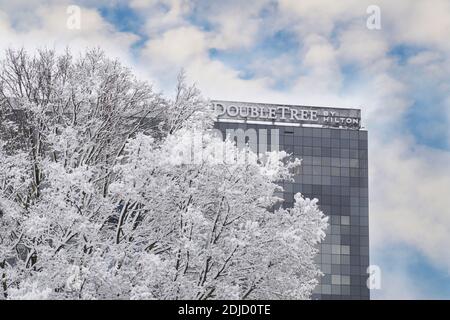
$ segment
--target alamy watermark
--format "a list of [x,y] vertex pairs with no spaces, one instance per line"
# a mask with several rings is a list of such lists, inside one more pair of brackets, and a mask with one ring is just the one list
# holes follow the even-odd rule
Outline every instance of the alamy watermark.
[[380,30],[381,28],[381,10],[379,6],[377,5],[371,5],[367,7],[366,12],[369,16],[366,21],[366,25],[369,30]]
[[[175,146],[175,156],[167,160],[173,165],[199,164],[208,159],[216,163],[230,164],[246,164],[252,161],[259,161],[263,159],[268,152],[276,151],[280,151],[279,144],[279,129],[261,129],[257,130],[252,128],[244,129],[226,129],[224,134],[220,129],[210,129],[207,133],[200,131],[190,131],[183,137],[182,142]],[[217,141],[228,141],[228,143],[204,143],[210,139],[217,139]]]
[[370,265],[367,269],[367,271],[366,271],[369,275],[366,284],[367,284],[367,288],[371,290],[377,290],[381,289],[381,268],[377,265]]
[[66,14],[68,15],[66,23],[66,27],[70,30],[80,30],[81,28],[81,9],[79,6],[75,5],[69,5],[66,10]]

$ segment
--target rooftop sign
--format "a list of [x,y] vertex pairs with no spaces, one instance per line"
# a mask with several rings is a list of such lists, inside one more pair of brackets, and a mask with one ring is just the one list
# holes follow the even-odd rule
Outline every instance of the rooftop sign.
[[305,125],[313,125],[325,127],[336,127],[356,129],[361,129],[361,113],[360,109],[337,108],[307,106],[291,105],[284,105],[257,103],[225,101],[212,101],[216,113],[219,121],[225,119],[229,120],[252,121],[259,121],[270,122],[274,124],[279,123],[283,123],[296,126]]

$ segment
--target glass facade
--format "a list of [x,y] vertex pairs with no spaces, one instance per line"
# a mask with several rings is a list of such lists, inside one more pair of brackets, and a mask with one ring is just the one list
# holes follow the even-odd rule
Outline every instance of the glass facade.
[[[306,197],[319,199],[320,208],[329,218],[329,225],[326,238],[320,245],[320,253],[317,257],[317,262],[324,274],[314,292],[313,299],[370,299],[370,294],[366,284],[369,261],[368,191],[368,140],[367,131],[351,129],[319,127],[302,127],[224,122],[216,122],[215,127],[225,135],[237,129],[254,129],[258,134],[258,151],[271,150],[271,146],[278,141],[279,150],[285,150],[302,160],[302,165],[293,182],[283,183],[283,207],[292,207],[295,192],[300,192]],[[278,130],[276,135],[272,135],[273,129]]]

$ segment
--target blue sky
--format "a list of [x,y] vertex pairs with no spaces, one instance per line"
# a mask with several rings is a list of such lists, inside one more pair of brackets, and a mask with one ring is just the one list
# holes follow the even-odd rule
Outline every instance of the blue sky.
[[[371,263],[379,265],[383,275],[382,289],[373,293],[374,298],[450,298],[450,219],[448,191],[450,187],[450,76],[450,1],[444,0],[424,1],[379,1],[353,0],[331,1],[305,0],[215,1],[157,0],[108,1],[104,0],[60,1],[49,0],[31,4],[26,1],[11,2],[0,0],[0,50],[10,46],[24,46],[31,51],[43,45],[63,50],[67,45],[75,51],[91,46],[101,46],[110,55],[120,58],[140,77],[152,82],[157,90],[172,94],[177,73],[183,68],[191,81],[196,82],[206,98],[281,103],[361,107],[365,125],[370,135],[370,201]],[[380,6],[381,29],[372,31],[365,25],[370,15],[365,11],[371,3]],[[80,7],[80,29],[67,28],[67,7],[71,3]]]

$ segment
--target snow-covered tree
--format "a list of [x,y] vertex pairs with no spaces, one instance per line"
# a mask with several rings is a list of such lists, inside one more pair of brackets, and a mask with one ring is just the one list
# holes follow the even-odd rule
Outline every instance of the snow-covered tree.
[[305,199],[298,193],[293,209],[272,209],[281,200],[273,195],[281,187],[276,183],[291,178],[292,169],[301,164],[283,152],[271,152],[259,157],[247,149],[238,149],[231,141],[224,141],[212,132],[212,110],[194,86],[187,86],[184,76],[180,76],[174,99],[167,99],[154,92],[147,83],[137,80],[128,69],[97,50],[89,51],[75,59],[68,52],[62,55],[46,50],[33,57],[22,51],[9,50],[0,69],[0,297],[12,299],[189,299],[252,298],[256,299],[309,298],[320,272],[313,262],[316,244],[323,239],[327,220],[317,207],[317,200]]

